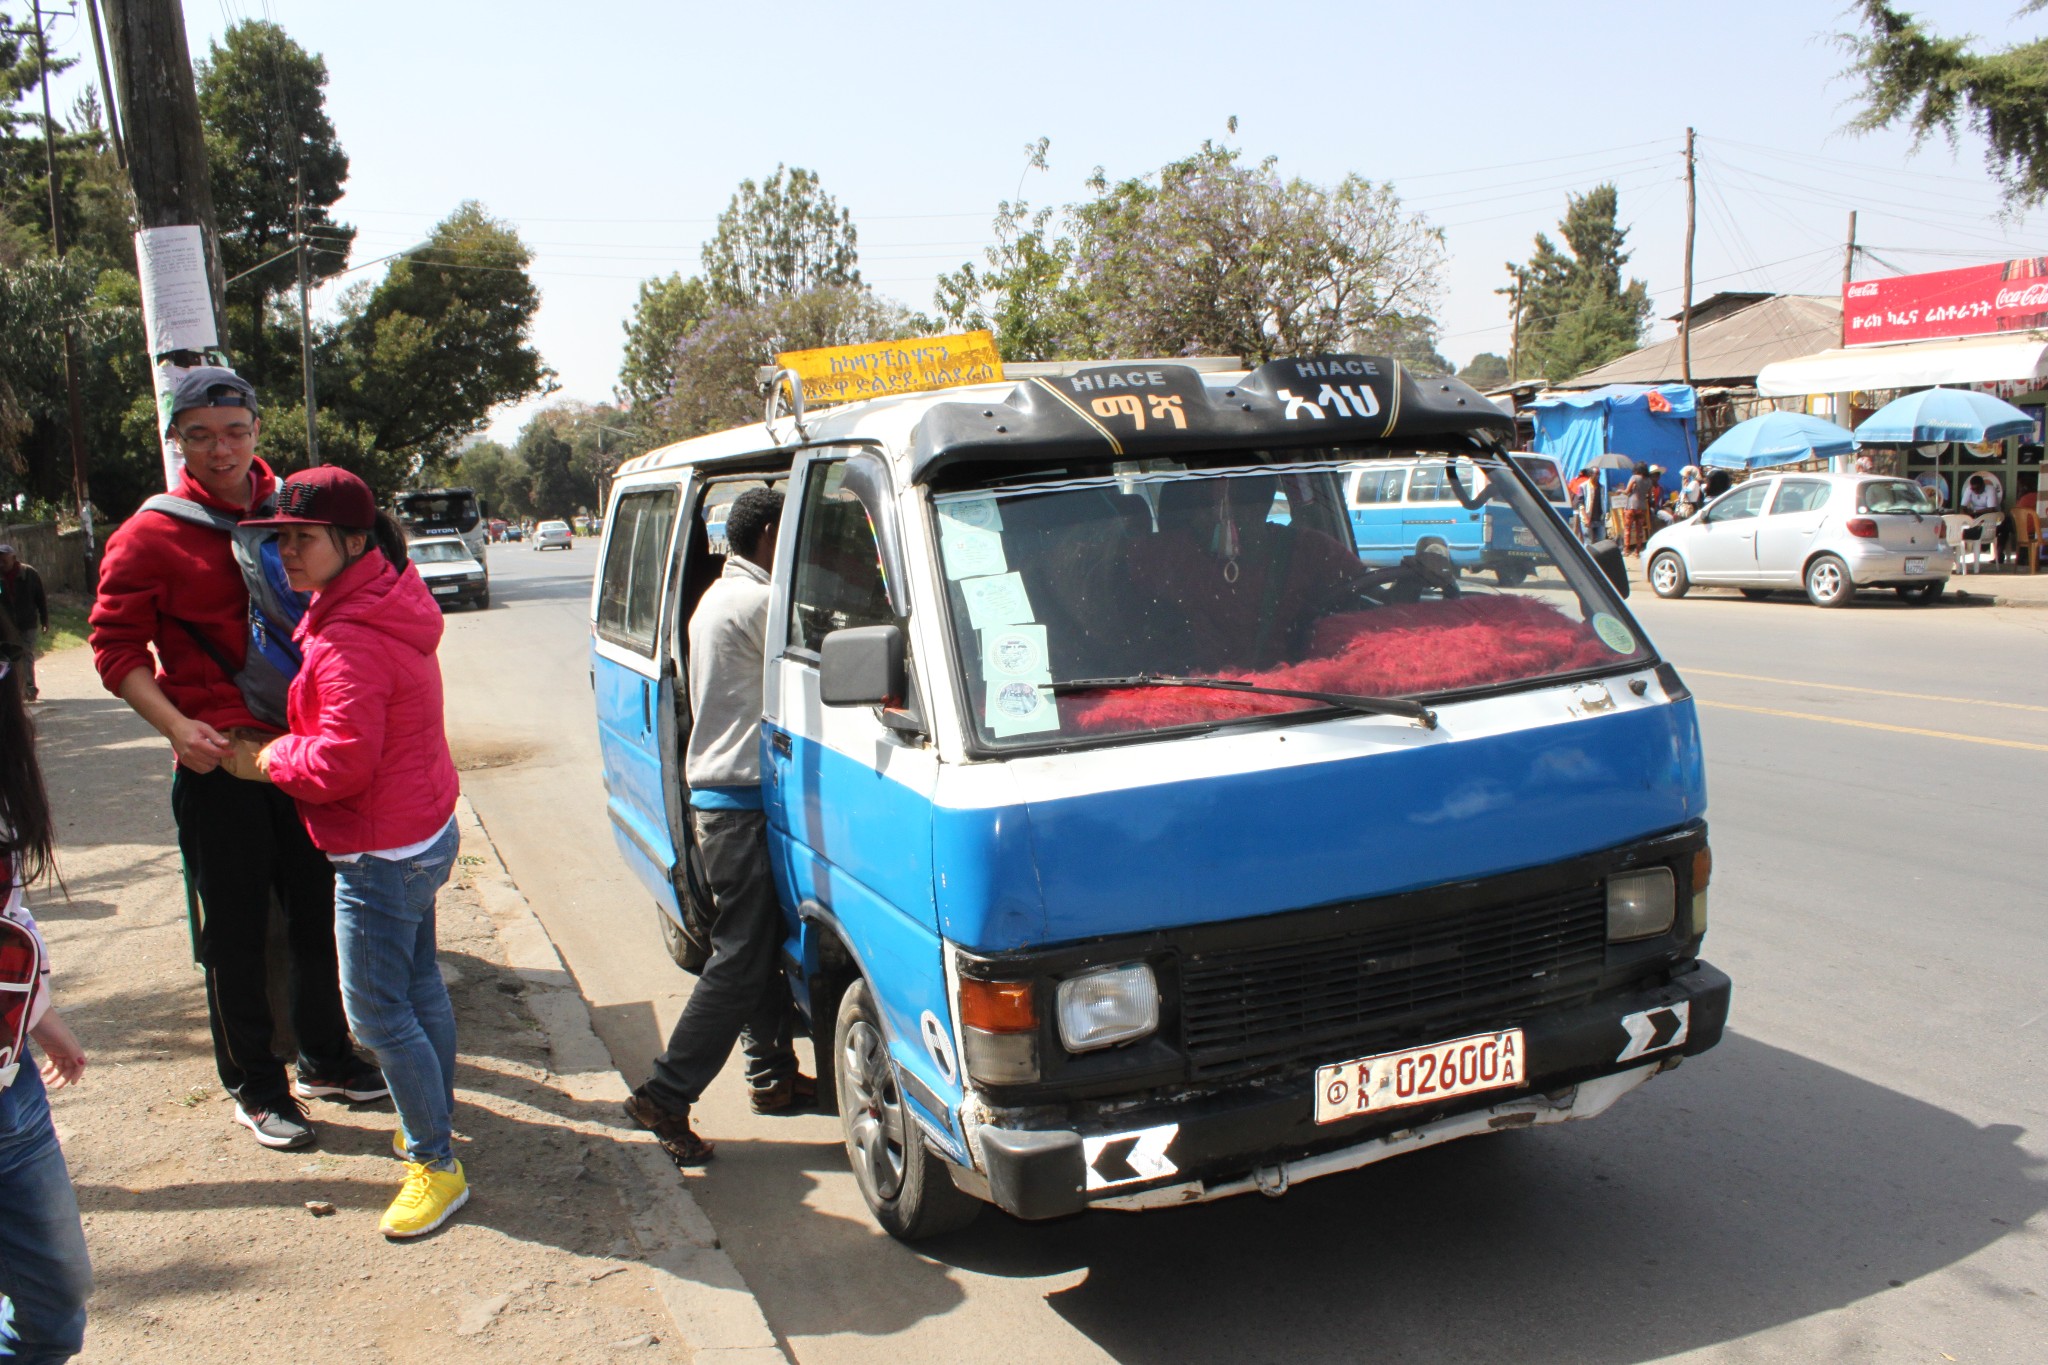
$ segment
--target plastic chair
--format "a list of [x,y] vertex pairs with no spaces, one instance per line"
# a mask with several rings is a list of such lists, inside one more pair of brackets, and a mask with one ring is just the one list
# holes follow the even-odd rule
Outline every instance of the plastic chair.
[[2037,574],[2039,570],[2040,542],[2040,520],[2035,510],[2027,507],[2017,507],[2013,513],[2015,532],[2014,542],[2016,569],[2023,565],[2028,574]]
[[1982,573],[1986,563],[1997,564],[1996,532],[2004,518],[2002,513],[1991,512],[1972,517],[1966,517],[1961,539],[1954,539],[1958,533],[1951,527],[1951,536],[1958,549],[1958,555],[1965,572]]
[[1968,572],[1968,553],[1971,543],[1964,540],[1963,535],[1972,525],[1974,519],[1970,514],[1956,513],[1944,513],[1941,518],[1945,528],[1945,539],[1955,556],[1955,565],[1953,572],[1959,574]]

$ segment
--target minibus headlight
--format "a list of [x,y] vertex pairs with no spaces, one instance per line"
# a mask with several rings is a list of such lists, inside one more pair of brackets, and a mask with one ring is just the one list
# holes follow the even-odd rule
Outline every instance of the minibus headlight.
[[1060,982],[1057,991],[1057,1017],[1062,1042],[1069,1052],[1080,1053],[1143,1037],[1158,1029],[1159,999],[1155,975],[1149,965],[1141,962],[1091,970]]
[[1613,875],[1607,881],[1607,938],[1609,942],[1623,942],[1652,937],[1669,931],[1674,923],[1675,907],[1674,880],[1670,869],[1659,867]]

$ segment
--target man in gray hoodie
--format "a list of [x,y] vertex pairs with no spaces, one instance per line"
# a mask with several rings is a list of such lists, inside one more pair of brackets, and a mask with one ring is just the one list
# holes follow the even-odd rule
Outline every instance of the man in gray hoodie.
[[730,547],[720,579],[707,590],[689,623],[688,680],[694,722],[685,753],[690,826],[715,906],[710,956],[663,1053],[654,1059],[653,1074],[624,1104],[628,1118],[653,1133],[678,1165],[710,1158],[713,1147],[689,1128],[689,1110],[727,1061],[736,1040],[743,1045],[754,1112],[773,1113],[802,1107],[815,1098],[815,1081],[799,1074],[791,1042],[792,999],[776,958],[784,924],[769,865],[760,781],[760,723],[772,562],[783,502],[778,493],[756,488],[741,495],[729,509],[725,532]]

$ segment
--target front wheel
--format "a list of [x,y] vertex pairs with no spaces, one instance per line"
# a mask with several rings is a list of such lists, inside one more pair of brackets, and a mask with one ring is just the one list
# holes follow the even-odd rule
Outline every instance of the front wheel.
[[1944,582],[1936,582],[1898,586],[1895,590],[1900,598],[1908,604],[1919,606],[1930,605],[1940,598],[1946,586]]
[[491,602],[490,594],[487,587],[480,595],[476,603],[477,610],[488,610]]
[[1682,598],[1689,591],[1690,583],[1683,563],[1675,553],[1668,551],[1661,551],[1652,558],[1648,572],[1649,580],[1653,590],[1658,597],[1668,599]]
[[1836,608],[1847,605],[1855,590],[1854,583],[1843,561],[1832,555],[1817,556],[1808,566],[1804,576],[1804,588],[1809,601],[1817,607]]
[[980,1202],[956,1188],[941,1159],[931,1152],[900,1090],[879,1019],[865,980],[855,981],[841,999],[834,1034],[834,1071],[842,1129],[849,1160],[864,1199],[877,1223],[889,1234],[903,1241],[915,1241],[963,1228],[979,1214]]

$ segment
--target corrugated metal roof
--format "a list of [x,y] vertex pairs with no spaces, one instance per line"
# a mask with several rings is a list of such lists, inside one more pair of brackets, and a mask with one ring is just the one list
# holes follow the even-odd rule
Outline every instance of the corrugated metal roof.
[[[1777,294],[1694,326],[1691,343],[1692,377],[1695,384],[1724,383],[1750,384],[1765,365],[1840,345],[1842,312],[1839,297]],[[1646,384],[1683,382],[1680,342],[1676,336],[1637,350],[1551,387],[1579,389],[1614,383]]]

